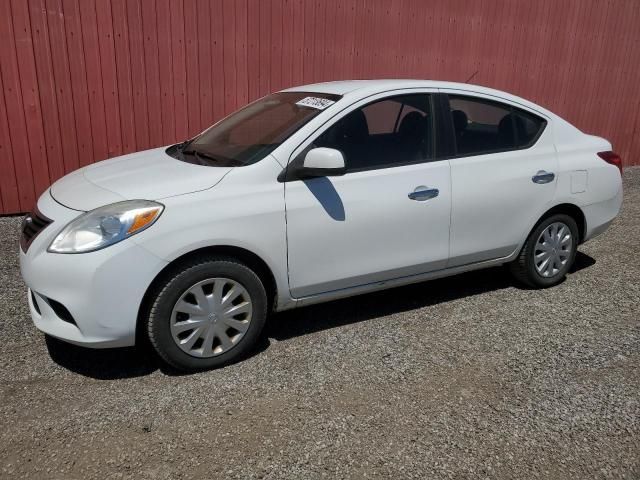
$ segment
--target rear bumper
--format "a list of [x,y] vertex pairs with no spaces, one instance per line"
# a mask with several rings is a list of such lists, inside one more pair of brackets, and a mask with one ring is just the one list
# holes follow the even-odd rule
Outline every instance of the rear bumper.
[[597,236],[606,231],[620,211],[623,199],[623,192],[621,187],[616,196],[608,200],[589,205],[582,208],[586,222],[586,231],[583,243]]

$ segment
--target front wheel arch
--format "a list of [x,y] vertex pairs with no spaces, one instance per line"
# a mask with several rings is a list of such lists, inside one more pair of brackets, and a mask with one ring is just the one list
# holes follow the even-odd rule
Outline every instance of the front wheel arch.
[[189,262],[195,258],[200,258],[204,256],[215,257],[226,257],[239,261],[256,273],[262,282],[267,293],[268,305],[268,312],[274,311],[277,306],[277,285],[272,271],[264,260],[253,252],[240,247],[220,245],[200,248],[184,254],[174,259],[159,272],[147,288],[140,303],[136,323],[135,344],[139,345],[148,341],[146,330],[146,322],[156,293],[165,280],[169,277],[182,265]]

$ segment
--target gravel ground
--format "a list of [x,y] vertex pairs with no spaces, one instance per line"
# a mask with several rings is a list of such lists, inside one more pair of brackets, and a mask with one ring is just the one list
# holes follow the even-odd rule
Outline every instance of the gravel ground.
[[640,168],[625,171],[625,201],[622,214],[607,233],[581,247],[575,270],[561,286],[543,291],[518,289],[504,270],[497,268],[280,314],[272,319],[261,347],[249,360],[220,370],[181,376],[161,366],[145,349],[90,351],[46,339],[32,326],[17,263],[16,243],[19,218],[0,218],[0,427],[0,476],[39,478],[183,478],[202,477],[292,479],[309,478],[640,478],[640,261]]

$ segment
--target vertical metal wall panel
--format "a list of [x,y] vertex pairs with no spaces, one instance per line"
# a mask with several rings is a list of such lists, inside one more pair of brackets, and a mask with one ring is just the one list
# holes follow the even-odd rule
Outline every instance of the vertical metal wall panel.
[[[259,8],[260,0],[248,0],[247,9],[247,77],[248,100],[252,101],[259,98],[259,75],[260,47],[260,31]],[[292,65],[296,62],[292,60]],[[215,64],[214,68],[219,68]],[[291,31],[295,30],[292,27]],[[295,43],[295,38],[292,42]]]
[[[186,64],[187,92],[188,137],[194,135],[202,130],[200,114],[201,107],[200,90],[199,52],[198,45],[198,16],[196,0],[184,0],[184,20]],[[224,2],[230,4],[233,9],[233,2]]]
[[[171,24],[170,31],[163,32],[163,35],[170,35],[171,43],[171,60],[174,92],[173,99],[173,111],[175,123],[176,138],[183,142],[188,136],[187,91],[186,61],[185,46],[184,19],[184,12],[182,2],[170,1],[170,12]],[[217,27],[214,23],[212,30]]]
[[37,82],[37,75],[33,50],[31,28],[27,4],[23,2],[18,2],[14,0],[12,4],[13,17],[16,45],[16,57],[24,59],[24,61],[18,62],[20,81],[25,87],[21,89],[29,149],[29,162],[31,166],[32,179],[35,192],[42,191],[47,188],[49,181],[49,170],[47,160],[46,145],[42,120],[42,112],[40,106],[40,94]]
[[[198,38],[197,42],[198,48],[200,91],[200,118],[199,125],[206,125],[212,123],[214,118],[213,109],[213,86],[211,73],[212,63],[212,54],[210,36],[210,2],[207,0],[198,0],[197,5],[197,22]],[[161,75],[161,79],[166,76]]]
[[279,90],[283,88],[282,85],[282,31],[283,27],[282,10],[282,2],[275,1],[270,3],[270,23],[271,31],[270,46],[271,46],[269,55],[270,61],[270,71],[269,75],[271,80],[270,90]]
[[73,107],[73,93],[71,89],[70,68],[67,50],[67,41],[61,0],[47,0],[46,4],[47,14],[47,22],[49,33],[49,41],[51,60],[56,97],[64,170],[69,171],[79,169],[79,163],[77,147],[77,135],[75,119],[75,113]]
[[[13,168],[14,180],[17,196],[5,199],[10,204],[17,204],[22,210],[34,200],[34,188],[32,182],[32,173],[26,127],[22,92],[26,87],[22,83],[20,77],[15,38],[10,5],[6,2],[0,6],[0,24],[3,28],[0,32],[0,62],[4,99],[4,111],[0,112],[7,120],[8,135],[2,146],[3,163],[10,162]],[[3,165],[0,174],[4,175],[9,168]]]
[[171,34],[171,26],[172,20],[170,12],[170,0],[159,0],[157,4],[158,42],[159,69],[160,81],[162,138],[175,138],[176,134],[176,124],[174,90],[173,65]]
[[[39,88],[47,150],[49,172],[52,181],[58,178],[68,171],[67,167],[72,168],[69,160],[65,159],[65,148],[69,152],[68,135],[61,137],[61,129],[64,122],[60,117],[65,115],[58,102],[62,100],[57,96],[57,87],[54,75],[50,39],[46,13],[47,9],[45,0],[30,2],[30,16],[32,28],[34,54],[37,73],[37,84]],[[31,132],[26,132],[29,137]],[[63,144],[64,140],[68,144]]]
[[609,138],[626,165],[640,165],[640,0],[537,0],[435,0],[427,3],[421,0],[0,0],[0,214],[27,211],[50,183],[72,169],[113,156],[184,140],[238,107],[277,89],[310,82],[359,78],[428,78],[475,83],[509,91],[549,108],[586,132]]
[[[235,16],[234,2],[223,1],[221,7],[222,7],[218,13],[222,15],[223,21],[223,27],[221,31],[223,46],[223,61],[218,67],[223,69],[224,75],[224,115],[230,113],[236,105],[237,73],[237,68],[235,54],[235,24],[234,20]],[[193,134],[198,133],[194,131]]]
[[[212,44],[212,57],[211,76],[214,88],[212,92],[213,100],[213,112],[215,120],[222,118],[224,115],[224,99],[225,83],[223,67],[224,57],[224,48],[222,36],[223,29],[222,0],[213,0],[210,4],[211,7],[210,36]],[[204,72],[205,76],[209,72]]]
[[[133,94],[131,68],[131,52],[129,46],[129,36],[126,6],[126,0],[112,0],[111,15],[112,13],[115,53],[115,61],[117,77],[118,104],[120,117],[120,123],[122,146],[123,152],[129,152],[135,150],[136,146],[134,109],[130,107],[133,103]],[[171,74],[166,77],[171,79]],[[169,99],[163,99],[166,103]]]
[[[128,106],[133,110],[136,147],[137,150],[143,150],[150,147],[149,129],[148,98],[146,84],[146,64],[144,50],[144,41],[142,21],[142,8],[140,0],[126,0],[127,18],[127,24],[129,35],[129,45],[131,64],[130,63],[133,100],[132,105]],[[184,69],[178,71],[183,75]],[[173,45],[179,44],[176,40]],[[177,80],[175,74],[173,78]]]
[[[80,19],[82,31],[83,50],[89,97],[90,116],[93,150],[93,161],[108,158],[107,126],[103,93],[102,72],[95,4],[95,0],[83,0],[78,2],[80,9]],[[50,122],[55,122],[55,118],[45,115],[44,121],[45,126]],[[50,168],[50,173],[54,173]]]
[[[164,141],[162,120],[161,105],[162,101],[160,83],[160,61],[158,47],[158,39],[159,35],[164,35],[168,32],[158,32],[158,28],[156,12],[157,2],[154,0],[141,0],[143,45],[145,64],[145,74],[147,98],[148,128],[149,134],[150,148],[161,145]],[[192,43],[191,48],[187,51],[193,51],[196,47],[192,38]],[[195,4],[195,0],[191,0],[190,4]],[[195,11],[192,16],[195,18]],[[195,107],[190,110],[195,111]],[[197,119],[199,123],[199,115]]]
[[[20,211],[19,196],[16,183],[15,170],[11,156],[11,153],[4,152],[11,152],[12,148],[6,112],[7,110],[3,94],[0,98],[0,155],[7,155],[4,164],[0,163],[0,211]],[[4,93],[4,85],[0,74],[0,88]]]
[[[82,37],[82,26],[79,6],[76,0],[63,0],[63,11],[67,41],[67,46],[69,58],[69,70],[71,81],[70,88],[72,93],[76,127],[79,166],[86,166],[94,161],[93,141],[91,127],[92,117],[91,119],[87,80],[86,65],[84,57],[84,47]],[[40,189],[36,183],[36,190],[40,192],[47,188],[46,184]],[[135,147],[135,142],[133,146],[125,145],[125,151]],[[42,116],[38,119],[42,121]],[[46,161],[46,157],[42,158]]]

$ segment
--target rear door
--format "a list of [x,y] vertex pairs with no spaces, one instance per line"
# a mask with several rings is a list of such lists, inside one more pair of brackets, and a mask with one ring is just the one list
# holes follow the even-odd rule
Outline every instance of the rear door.
[[426,93],[398,95],[364,101],[338,115],[327,128],[301,146],[292,158],[297,161],[312,147],[326,147],[340,149],[345,157],[347,173],[343,176],[290,181],[285,184],[289,278],[292,296],[298,298],[445,268],[448,256],[450,201],[450,173],[448,160],[434,162],[433,119],[430,95]]
[[530,228],[554,197],[558,164],[551,128],[546,128],[547,120],[542,116],[510,104],[481,96],[449,93],[448,106],[456,149],[454,157],[451,161],[452,199],[450,254],[449,267],[509,256],[527,235]]

